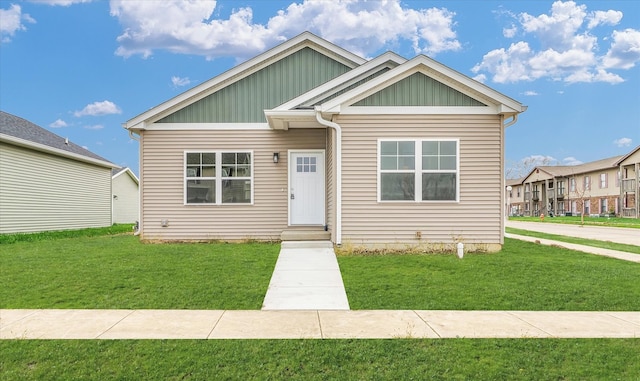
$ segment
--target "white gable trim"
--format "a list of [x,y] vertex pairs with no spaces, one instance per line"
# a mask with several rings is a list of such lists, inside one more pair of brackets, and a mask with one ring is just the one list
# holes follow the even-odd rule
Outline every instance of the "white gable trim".
[[421,55],[380,76],[346,93],[327,102],[321,106],[322,112],[327,113],[345,113],[347,107],[415,73],[419,72],[429,76],[465,94],[486,104],[496,106],[495,113],[510,114],[516,114],[527,110],[520,103],[474,80],[423,55]]
[[297,36],[203,83],[135,117],[124,124],[124,128],[136,130],[143,129],[148,125],[211,94],[228,85],[252,74],[286,56],[308,47],[318,51],[352,68],[362,65],[366,60],[309,32],[305,32]]
[[242,130],[265,130],[270,129],[268,123],[154,123],[147,126],[146,130],[161,131],[177,131],[200,130],[219,131]]
[[135,174],[134,174],[128,167],[123,170],[112,176],[112,180],[114,180],[122,175],[126,173],[135,183],[139,185],[139,180]]

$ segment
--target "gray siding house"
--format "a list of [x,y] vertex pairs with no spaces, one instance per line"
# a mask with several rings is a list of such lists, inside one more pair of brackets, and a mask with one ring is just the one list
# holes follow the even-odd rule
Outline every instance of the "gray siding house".
[[105,159],[81,147],[22,118],[0,111],[0,233],[20,233],[110,226],[112,221],[111,208],[111,170],[114,165]]
[[113,223],[120,223],[124,224],[133,223],[139,220],[139,179],[130,169],[126,168],[116,168],[112,170],[112,187]]
[[372,248],[464,242],[482,250],[498,250],[503,242],[505,196],[503,175],[504,131],[527,108],[520,103],[423,55],[408,60],[390,51],[368,61],[310,33],[304,33],[127,121],[123,126],[140,139],[141,237],[147,240],[274,240],[295,238],[295,231],[314,232],[338,245]]

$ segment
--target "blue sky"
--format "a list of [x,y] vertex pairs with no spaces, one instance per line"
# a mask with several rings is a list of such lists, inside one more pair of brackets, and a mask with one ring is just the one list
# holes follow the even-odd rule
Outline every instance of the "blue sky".
[[422,53],[525,104],[530,107],[506,133],[506,160],[512,176],[531,163],[572,164],[625,154],[640,144],[640,7],[637,1],[446,1],[388,0],[384,1],[332,0],[183,1],[127,0],[96,1],[86,0],[0,1],[0,109],[29,120],[88,149],[121,166],[129,166],[138,174],[138,145],[121,126],[123,122],[211,78],[285,40],[307,30],[370,59],[389,49],[409,59]]

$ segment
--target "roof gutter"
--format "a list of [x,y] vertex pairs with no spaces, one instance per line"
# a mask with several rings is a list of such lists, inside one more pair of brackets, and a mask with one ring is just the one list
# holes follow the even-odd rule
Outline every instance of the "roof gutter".
[[335,149],[336,153],[336,234],[335,241],[336,245],[341,245],[342,235],[342,135],[341,126],[335,122],[327,120],[322,117],[322,113],[320,107],[316,105],[315,110],[316,120],[322,125],[334,129],[336,133],[336,145]]

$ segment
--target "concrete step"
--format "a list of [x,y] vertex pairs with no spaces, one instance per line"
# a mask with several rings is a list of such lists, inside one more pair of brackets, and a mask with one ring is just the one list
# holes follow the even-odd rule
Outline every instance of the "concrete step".
[[330,232],[318,229],[286,229],[281,234],[281,241],[329,241],[331,237]]

